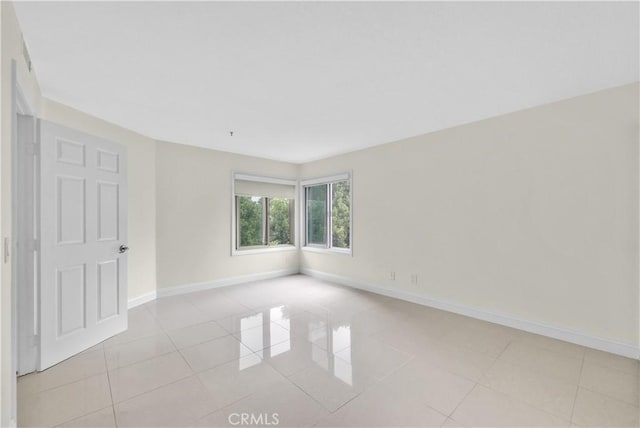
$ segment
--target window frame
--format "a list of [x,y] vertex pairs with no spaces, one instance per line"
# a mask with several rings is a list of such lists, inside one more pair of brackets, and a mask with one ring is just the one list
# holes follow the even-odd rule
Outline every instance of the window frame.
[[[349,172],[317,178],[304,180],[300,181],[300,192],[299,194],[300,218],[299,222],[300,236],[302,240],[300,244],[303,251],[325,253],[332,253],[353,256],[353,186],[352,173]],[[308,187],[318,186],[316,185],[327,185],[327,207],[326,211],[327,245],[309,243],[307,233],[307,204],[306,195]],[[333,247],[332,206],[332,183],[347,181],[349,184],[349,248],[345,248]]]
[[[231,255],[233,256],[285,251],[295,251],[299,248],[298,218],[297,212],[299,205],[297,196],[299,193],[299,184],[297,180],[293,180],[273,177],[259,176],[241,173],[232,172],[231,178]],[[265,196],[255,195],[261,197],[263,206],[262,214],[263,220],[263,241],[268,244],[262,245],[242,247],[239,246],[240,231],[239,229],[240,225],[239,216],[240,215],[239,204],[240,199],[235,190],[237,180],[250,181],[294,186],[294,198],[289,200],[294,204],[290,209],[291,232],[293,236],[292,244],[282,244],[274,246],[268,245],[269,233],[268,215],[269,203],[270,198]]]

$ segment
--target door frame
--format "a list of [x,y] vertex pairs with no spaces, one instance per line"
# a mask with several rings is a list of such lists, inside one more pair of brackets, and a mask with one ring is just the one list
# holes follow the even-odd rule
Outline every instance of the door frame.
[[15,204],[14,241],[14,273],[12,278],[15,283],[17,303],[17,351],[16,371],[19,376],[36,371],[39,353],[38,336],[38,303],[39,289],[38,272],[39,268],[37,246],[38,226],[38,206],[36,197],[38,193],[38,158],[35,129],[37,122],[35,116],[25,115],[18,111],[16,115],[17,119],[16,177],[14,182],[16,190]]
[[[26,137],[19,129],[19,115],[30,116],[35,120],[35,111],[18,77],[16,60],[12,60],[12,185],[12,237],[10,247],[12,274],[12,371],[16,375],[12,377],[12,415],[11,419],[14,426],[17,422],[17,376],[35,370],[38,352],[38,346],[33,334],[35,326],[34,321],[36,301],[34,296],[30,301],[25,301],[24,291],[20,284],[25,269],[30,269],[33,273],[37,267],[33,262],[33,255],[30,263],[24,264],[29,259],[26,255],[33,244],[33,240],[27,245],[27,238],[19,220],[21,212],[25,210],[35,210],[33,203],[37,185],[34,179],[32,188],[24,188],[20,175],[24,170],[24,163],[28,160],[33,162],[30,156],[27,160],[25,144],[34,141],[34,134]],[[23,362],[33,361],[31,368]],[[34,230],[31,224],[31,237]]]

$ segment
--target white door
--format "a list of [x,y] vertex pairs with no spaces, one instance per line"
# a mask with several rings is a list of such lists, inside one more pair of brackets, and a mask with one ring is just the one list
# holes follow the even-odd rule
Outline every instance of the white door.
[[120,332],[127,328],[127,257],[126,253],[127,223],[127,207],[126,150],[120,145],[49,122],[39,120],[40,172],[40,353],[39,370],[43,370]]

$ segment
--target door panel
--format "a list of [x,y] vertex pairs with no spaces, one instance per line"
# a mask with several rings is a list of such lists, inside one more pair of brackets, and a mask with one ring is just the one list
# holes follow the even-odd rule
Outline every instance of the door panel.
[[100,262],[98,265],[98,321],[104,320],[118,314],[119,310],[118,304],[119,282],[119,259]]
[[98,153],[98,168],[104,171],[117,173],[119,166],[119,157],[117,153],[109,152],[102,150],[98,150],[97,155]]
[[59,317],[58,324],[57,339],[76,331],[87,327],[85,321],[86,313],[85,299],[86,291],[86,285],[85,264],[59,269],[57,273],[57,288],[56,293],[58,297],[58,302],[56,302]]
[[84,144],[68,141],[61,138],[56,138],[57,150],[57,161],[63,163],[67,163],[72,165],[85,166],[85,149]]
[[126,294],[127,255],[118,253],[120,246],[126,243],[127,232],[126,213],[126,150],[120,145],[46,121],[39,121],[40,169],[40,268],[40,371],[127,329]]
[[58,245],[73,244],[81,244],[85,242],[85,207],[86,203],[85,190],[85,180],[80,177],[75,177],[57,176],[57,199]]
[[117,183],[97,182],[98,202],[98,240],[117,240],[119,235],[118,232],[118,195],[119,191]]

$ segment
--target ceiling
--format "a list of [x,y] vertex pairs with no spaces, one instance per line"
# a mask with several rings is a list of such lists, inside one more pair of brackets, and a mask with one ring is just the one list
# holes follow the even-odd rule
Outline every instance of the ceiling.
[[639,77],[638,3],[499,3],[383,3],[377,2],[331,3],[114,2],[17,2],[16,10],[44,96],[156,139],[299,163],[372,146],[635,81]]

